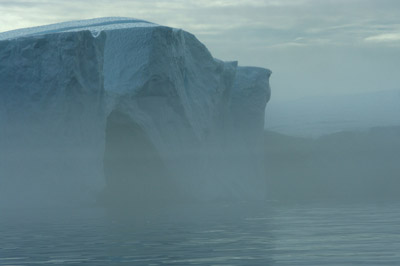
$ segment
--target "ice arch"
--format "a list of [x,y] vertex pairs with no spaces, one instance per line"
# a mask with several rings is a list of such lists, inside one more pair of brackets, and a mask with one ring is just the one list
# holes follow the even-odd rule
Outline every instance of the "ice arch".
[[128,115],[116,110],[107,117],[105,136],[104,171],[106,184],[105,199],[108,203],[117,204],[121,201],[131,204],[137,204],[145,202],[159,202],[172,199],[176,197],[176,193],[169,172],[156,148],[140,125],[134,121]]

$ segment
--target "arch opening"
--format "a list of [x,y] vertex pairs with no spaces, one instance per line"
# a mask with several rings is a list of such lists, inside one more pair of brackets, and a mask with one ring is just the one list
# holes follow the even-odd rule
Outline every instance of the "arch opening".
[[134,206],[152,203],[164,203],[173,199],[176,194],[175,188],[172,183],[166,167],[159,153],[145,132],[138,123],[134,122],[129,116],[119,111],[113,111],[107,118],[105,142],[104,167],[104,171],[106,184],[105,193],[105,202],[112,205],[127,204]]

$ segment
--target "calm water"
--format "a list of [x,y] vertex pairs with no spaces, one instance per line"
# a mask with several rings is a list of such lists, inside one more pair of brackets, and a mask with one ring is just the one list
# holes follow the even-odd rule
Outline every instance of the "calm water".
[[275,202],[258,204],[220,204],[216,206],[178,206],[171,209],[155,210],[124,219],[108,215],[101,208],[81,208],[59,211],[42,210],[18,211],[3,210],[0,215],[0,265],[171,265],[400,265],[400,203],[338,205],[324,204],[277,205]]

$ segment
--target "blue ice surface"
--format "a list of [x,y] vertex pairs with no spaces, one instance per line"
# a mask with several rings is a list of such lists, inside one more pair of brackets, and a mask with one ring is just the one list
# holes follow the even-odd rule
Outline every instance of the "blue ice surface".
[[65,22],[41,26],[14,30],[9,31],[0,33],[0,40],[5,40],[34,36],[63,32],[69,32],[86,30],[90,30],[94,35],[101,31],[108,30],[127,28],[142,27],[149,27],[160,26],[157,24],[146,21],[137,19],[121,17],[106,17],[104,18],[98,18],[86,20],[81,20]]

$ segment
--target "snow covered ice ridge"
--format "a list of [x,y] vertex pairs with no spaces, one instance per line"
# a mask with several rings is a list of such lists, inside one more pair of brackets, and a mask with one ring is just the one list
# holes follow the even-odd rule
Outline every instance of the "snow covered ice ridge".
[[270,96],[269,77],[271,73],[268,69],[253,67],[238,67],[236,62],[224,62],[214,58],[204,45],[193,35],[185,31],[131,18],[99,18],[10,31],[0,34],[0,189],[0,195],[16,198],[23,192],[25,198],[41,201],[56,197],[71,200],[87,200],[100,190],[109,199],[140,201],[166,200],[174,198],[188,198],[200,200],[229,199],[260,199],[264,197],[265,185],[260,143],[264,124],[264,110]]

